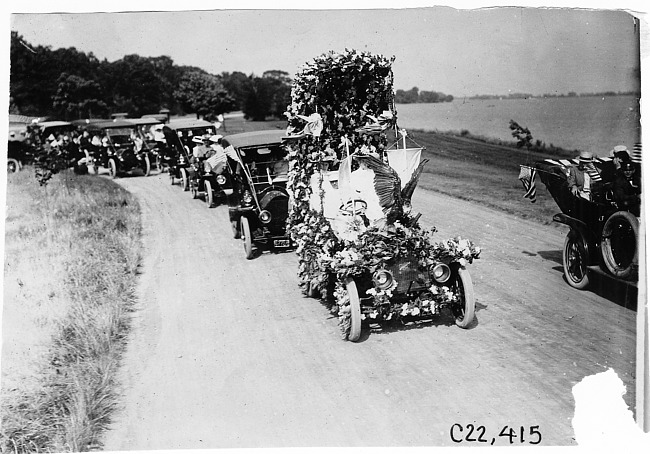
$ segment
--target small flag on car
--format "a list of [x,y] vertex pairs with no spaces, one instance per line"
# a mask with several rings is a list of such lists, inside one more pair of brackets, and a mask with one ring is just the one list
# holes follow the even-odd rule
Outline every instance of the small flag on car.
[[530,199],[531,203],[536,203],[536,185],[535,183],[536,169],[531,167],[521,165],[521,170],[519,176],[519,180],[521,181],[526,192],[523,197]]
[[641,163],[642,161],[642,144],[640,143],[636,143],[634,144],[631,156],[631,161],[637,163]]

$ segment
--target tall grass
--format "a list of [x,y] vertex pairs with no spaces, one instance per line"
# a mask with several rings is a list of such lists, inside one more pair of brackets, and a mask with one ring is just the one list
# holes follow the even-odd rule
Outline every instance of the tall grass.
[[[137,270],[140,258],[140,211],[135,198],[108,179],[94,176],[80,176],[65,172],[54,177],[46,188],[37,187],[32,173],[28,170],[9,180],[8,185],[17,185],[12,194],[21,193],[25,201],[32,201],[12,210],[33,210],[20,226],[21,213],[13,213],[18,220],[6,234],[7,245],[24,240],[24,247],[7,248],[6,256],[7,264],[13,259],[11,254],[20,254],[36,245],[38,252],[33,261],[45,261],[46,268],[58,273],[55,280],[50,276],[43,276],[43,285],[53,287],[40,292],[52,296],[58,294],[59,304],[65,308],[53,316],[43,313],[45,329],[51,330],[51,339],[45,353],[36,363],[24,362],[22,374],[34,377],[32,386],[25,386],[3,377],[0,446],[2,452],[85,451],[98,447],[99,436],[109,421],[117,402],[115,377],[129,327],[129,312],[132,307]],[[5,291],[5,306],[20,303],[19,298],[8,298]],[[13,360],[3,353],[3,375],[7,360]],[[24,326],[25,330],[40,328],[37,326]],[[11,273],[5,266],[5,279]],[[8,206],[11,197],[12,191],[8,191]],[[21,234],[27,229],[31,235]],[[13,312],[5,310],[5,317]],[[21,370],[20,365],[10,370]]]

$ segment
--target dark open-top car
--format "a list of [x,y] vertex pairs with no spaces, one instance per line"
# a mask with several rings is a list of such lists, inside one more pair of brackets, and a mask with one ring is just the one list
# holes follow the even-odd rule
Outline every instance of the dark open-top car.
[[86,129],[90,134],[92,138],[89,150],[95,166],[100,165],[108,169],[111,176],[115,178],[122,174],[136,170],[140,171],[146,176],[150,175],[152,157],[149,150],[136,140],[138,136],[138,125],[128,120],[119,119],[93,122],[87,125]]
[[235,238],[241,238],[247,259],[254,257],[254,248],[265,248],[273,250],[286,250],[294,245],[285,231],[288,212],[289,197],[286,186],[287,182],[288,162],[286,158],[287,151],[283,143],[285,132],[278,130],[266,130],[226,136],[221,143],[227,151],[235,153],[236,159],[231,164],[234,170],[232,176],[233,192],[229,199],[229,216]]
[[168,168],[171,183],[174,184],[175,180],[179,180],[184,191],[190,191],[189,167],[193,148],[197,144],[193,142],[193,137],[200,137],[204,135],[212,135],[216,134],[216,129],[215,125],[207,121],[199,119],[172,119],[169,124],[162,129],[168,146],[168,150],[163,161],[164,165]]
[[[546,160],[535,163],[535,168],[561,211],[553,217],[554,221],[567,225],[570,229],[565,240],[563,252],[563,269],[567,281],[573,288],[584,289],[589,285],[591,273],[606,274],[613,278],[635,285],[638,278],[638,240],[639,218],[638,206],[624,206],[615,200],[611,181],[604,180],[592,190],[592,200],[573,195],[567,183],[568,168],[577,164],[577,160]],[[612,174],[614,163],[608,158],[598,158],[595,163],[603,175]]]
[[161,131],[165,122],[160,119],[151,116],[147,117],[137,118],[128,120],[136,125],[136,139],[141,145],[145,149],[150,153],[152,168],[156,169],[162,172],[165,162],[164,157],[168,155],[167,145],[162,136],[163,135],[157,131]]

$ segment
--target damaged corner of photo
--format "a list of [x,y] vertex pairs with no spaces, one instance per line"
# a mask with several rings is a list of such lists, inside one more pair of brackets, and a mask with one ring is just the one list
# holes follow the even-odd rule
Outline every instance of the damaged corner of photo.
[[609,368],[607,371],[585,377],[573,387],[572,392],[575,403],[575,410],[572,422],[575,440],[579,446],[605,448],[611,446],[623,447],[628,446],[647,446],[650,441],[650,434],[644,433],[635,420],[632,412],[628,407],[623,398],[626,392],[626,387],[613,368]]

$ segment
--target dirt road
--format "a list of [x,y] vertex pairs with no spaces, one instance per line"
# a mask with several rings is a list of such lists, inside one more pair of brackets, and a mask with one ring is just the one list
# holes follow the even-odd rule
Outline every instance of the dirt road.
[[296,281],[297,259],[294,253],[264,254],[248,262],[240,242],[232,238],[226,207],[211,208],[172,185],[164,174],[120,179],[120,183],[139,198],[143,213],[145,254],[138,294],[139,302],[124,367],[124,407],[105,439],[105,450],[318,446],[455,446],[449,431],[456,423],[455,439],[467,434],[467,425],[484,426],[487,443],[462,441],[463,446],[484,444],[511,445],[508,438],[498,436],[504,426],[525,431],[524,446],[538,438],[530,428],[537,425],[542,445],[575,445],[571,423],[574,407],[571,388],[584,377],[613,367],[627,387],[626,403],[634,405],[635,341],[635,312],[623,289],[604,281],[603,290],[577,292],[563,281],[560,258],[565,231],[551,226],[541,226],[462,201],[418,189],[413,201],[414,209],[423,212],[422,225],[437,225],[441,239],[461,234],[483,247],[482,258],[469,266],[477,299],[477,322],[467,331],[448,324],[449,320],[404,329],[364,331],[360,344],[341,341],[336,317],[315,300],[304,297]]

